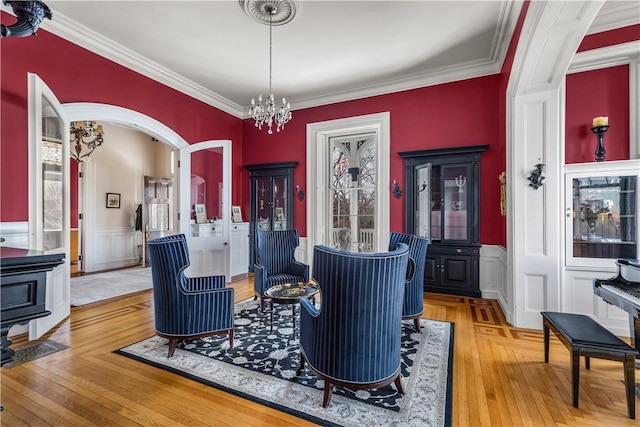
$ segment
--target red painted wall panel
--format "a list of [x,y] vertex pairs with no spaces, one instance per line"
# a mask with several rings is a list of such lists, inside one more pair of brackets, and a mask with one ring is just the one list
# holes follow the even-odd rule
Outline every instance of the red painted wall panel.
[[[28,217],[27,135],[27,72],[37,73],[54,92],[62,103],[79,102],[91,102],[115,105],[134,110],[154,118],[176,131],[189,143],[218,139],[230,139],[233,144],[233,174],[234,184],[242,184],[241,166],[242,125],[239,119],[77,46],[41,29],[36,37],[12,38],[1,38],[0,84],[1,90],[0,110],[2,114],[0,120],[0,217],[2,221],[26,221]],[[16,19],[2,11],[1,20],[4,24],[12,24]],[[242,196],[239,192],[232,192],[232,201],[239,202]]]
[[629,65],[624,65],[592,71],[571,74],[566,77],[566,108],[565,163],[595,162],[596,137],[591,130],[593,118],[599,116],[608,116],[610,128],[604,135],[604,144],[606,152],[606,160],[624,160],[629,159],[629,119]]
[[[403,151],[485,144],[490,144],[489,149],[483,154],[481,172],[481,189],[483,201],[481,208],[481,242],[487,244],[500,244],[503,231],[494,226],[495,220],[499,215],[499,189],[496,178],[503,163],[500,157],[499,138],[501,120],[498,115],[499,107],[499,75],[492,76],[439,85],[295,111],[292,120],[282,132],[268,135],[266,130],[259,131],[250,118],[243,122],[243,159],[246,164],[253,164],[295,160],[301,162],[295,171],[294,185],[299,185],[303,190],[306,182],[306,125],[310,123],[389,111],[391,120],[391,143],[390,178],[398,182],[401,188],[405,190],[404,161],[397,153]],[[404,231],[404,197],[397,199],[391,196],[391,231]],[[300,230],[302,236],[306,236],[306,203],[295,200],[294,226]],[[249,194],[248,183],[243,190],[243,211],[249,212]]]
[[640,40],[640,24],[638,24],[593,34],[584,37],[584,38],[578,49],[578,52],[600,48],[637,40]]

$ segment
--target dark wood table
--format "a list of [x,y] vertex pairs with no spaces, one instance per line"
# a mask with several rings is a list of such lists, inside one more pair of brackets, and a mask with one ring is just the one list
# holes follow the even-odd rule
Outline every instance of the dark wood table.
[[306,298],[306,299],[313,298],[319,293],[319,289],[315,284],[307,282],[295,282],[276,285],[266,290],[266,294],[270,299],[270,304],[271,312],[270,319],[271,325],[270,330],[272,333],[273,327],[273,303],[288,304],[292,306],[293,316],[293,334],[295,334],[295,320],[296,316],[295,307],[299,303],[301,299]]

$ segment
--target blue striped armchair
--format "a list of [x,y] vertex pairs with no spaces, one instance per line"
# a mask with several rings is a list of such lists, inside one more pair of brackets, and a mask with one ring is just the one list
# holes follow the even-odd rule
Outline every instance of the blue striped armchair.
[[424,310],[423,302],[424,294],[424,273],[427,250],[431,240],[426,238],[414,235],[395,232],[390,234],[390,240],[389,249],[396,247],[397,243],[404,243],[408,245],[409,249],[409,260],[405,280],[405,286],[402,317],[404,320],[413,319],[416,331],[421,332],[420,319]]
[[233,346],[234,306],[234,288],[226,288],[226,276],[187,277],[184,273],[189,264],[189,259],[187,243],[184,234],[179,234],[148,241],[152,274],[155,316],[155,329],[158,336],[169,339],[168,357],[173,357],[178,339],[188,339],[228,333],[231,348]]
[[254,284],[255,298],[260,298],[260,306],[263,311],[263,302],[266,297],[265,291],[271,287],[279,284],[309,281],[309,266],[295,260],[294,255],[295,250],[299,245],[299,230],[264,231],[258,230],[256,237],[256,260],[254,264]]
[[393,251],[382,253],[358,253],[339,250],[323,246],[315,246],[313,256],[313,278],[319,286],[321,304],[319,308],[306,299],[300,301],[302,308],[300,318],[300,369],[304,368],[306,361],[313,372],[324,381],[324,391],[323,408],[330,404],[334,384],[354,390],[379,388],[394,383],[399,393],[404,394],[400,378],[401,350],[402,308],[405,276],[408,262],[408,246],[400,242]]

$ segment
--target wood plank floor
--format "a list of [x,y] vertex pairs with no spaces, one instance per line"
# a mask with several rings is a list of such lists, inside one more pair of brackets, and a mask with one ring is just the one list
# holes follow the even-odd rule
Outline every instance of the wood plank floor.
[[[2,367],[0,404],[6,409],[0,413],[1,425],[6,426],[123,426],[146,425],[175,426],[303,426],[309,423],[289,415],[115,354],[114,350],[153,335],[153,306],[151,290],[113,300],[72,309],[71,316],[47,337],[71,348],[11,369]],[[544,363],[542,332],[509,327],[496,301],[425,293],[425,317],[455,322],[455,341],[453,399],[453,425],[458,426],[639,426],[640,422],[627,419],[622,363],[592,359],[590,371],[581,370],[580,409],[572,408],[569,353],[556,338],[552,339],[549,365]],[[238,301],[252,296],[252,283],[249,279],[232,283]],[[23,337],[17,337],[12,348],[28,344]],[[636,413],[640,415],[640,399],[636,399]]]

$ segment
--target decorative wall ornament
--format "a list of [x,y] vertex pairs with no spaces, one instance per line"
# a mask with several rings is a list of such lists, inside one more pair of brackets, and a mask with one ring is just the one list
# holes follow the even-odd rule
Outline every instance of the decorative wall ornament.
[[41,23],[45,18],[52,19],[52,14],[48,6],[41,1],[10,1],[4,0],[3,3],[12,7],[14,13],[18,19],[16,23],[7,27],[7,26],[0,24],[0,37],[22,37],[35,35]]
[[546,178],[542,175],[544,164],[539,163],[534,166],[535,167],[528,178],[530,182],[529,186],[534,187],[532,188],[537,189],[543,185],[542,181]]
[[393,193],[394,197],[398,199],[401,198],[402,194],[402,191],[399,186],[395,179],[392,185],[393,189]]
[[499,174],[498,179],[500,183],[500,210],[501,216],[505,217],[506,215],[506,181],[507,183],[506,176],[506,171],[503,171],[503,172]]
[[303,190],[302,190],[297,184],[296,189],[297,196],[300,201],[304,201],[305,194]]

